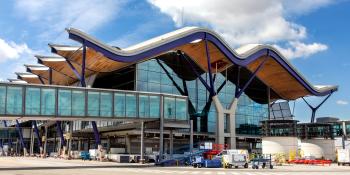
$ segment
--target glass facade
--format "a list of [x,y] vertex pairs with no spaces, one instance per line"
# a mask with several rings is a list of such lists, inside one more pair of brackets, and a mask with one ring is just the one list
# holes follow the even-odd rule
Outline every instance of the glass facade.
[[[164,70],[154,58],[150,60],[137,64],[136,71],[136,90],[140,91],[157,92],[182,95],[177,88],[180,87],[182,91],[186,91],[183,85],[183,80],[171,69],[177,66],[180,70],[182,65],[171,65],[172,68],[168,67],[169,63],[165,64],[162,60],[158,60],[162,64],[167,71]],[[216,109],[209,97],[209,93],[201,82],[197,79],[190,81],[185,81],[186,85],[186,90],[188,91],[189,101],[195,110],[195,113],[207,116],[207,120],[197,119],[197,131],[212,132],[212,133],[216,131]],[[237,134],[259,135],[260,121],[267,119],[268,111],[267,105],[256,103],[244,94],[239,98],[238,107],[236,113],[236,130]],[[235,90],[235,85],[229,81],[227,81],[224,74],[216,74],[215,86],[217,90],[225,80],[226,83],[218,94],[218,96],[221,102],[225,107],[229,107],[234,96]],[[179,113],[184,112],[183,107],[179,102],[170,98],[164,98],[164,117],[168,119],[174,119]],[[208,75],[203,73],[202,78],[205,80],[209,81]],[[225,119],[225,131],[228,132],[228,123]],[[176,114],[172,109],[176,108]],[[205,107],[209,105],[211,107]]]
[[[92,89],[61,87],[52,87],[29,85],[0,84],[0,115],[15,116],[34,116],[57,117],[82,117],[125,118],[160,118],[160,106],[167,106],[167,111],[170,111],[169,119],[184,120],[188,120],[187,113],[187,102],[186,97],[149,93],[144,93],[128,91],[113,91],[98,89]],[[172,101],[174,105],[168,106],[164,103],[170,100]],[[163,101],[164,105],[161,105],[161,98],[168,99]]]

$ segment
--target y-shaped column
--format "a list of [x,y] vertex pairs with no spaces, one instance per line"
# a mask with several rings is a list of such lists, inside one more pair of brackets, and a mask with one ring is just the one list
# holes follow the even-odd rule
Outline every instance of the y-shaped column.
[[238,67],[237,72],[237,78],[235,96],[231,103],[229,109],[224,108],[216,95],[212,98],[214,102],[217,112],[217,141],[215,141],[219,144],[223,144],[225,143],[224,130],[224,125],[225,115],[229,115],[229,125],[230,139],[229,144],[232,150],[236,148],[236,136],[235,119],[236,111],[238,103],[239,98],[247,88],[256,76],[257,74],[261,69],[269,57],[269,53],[267,51],[267,55],[252,74],[251,76],[241,89],[238,87],[240,87],[239,83],[240,75],[240,66]]
[[310,103],[306,101],[304,97],[301,98],[304,100],[304,101],[308,106],[311,110],[312,112],[311,119],[311,123],[314,123],[315,121],[315,116],[317,111],[328,99],[332,94],[334,92],[331,92],[320,104],[315,107],[313,107]]

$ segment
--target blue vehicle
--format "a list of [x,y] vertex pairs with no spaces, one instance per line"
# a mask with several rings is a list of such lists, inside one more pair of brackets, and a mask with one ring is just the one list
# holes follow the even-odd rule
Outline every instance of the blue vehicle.
[[222,167],[221,159],[219,158],[215,158],[212,160],[207,160],[205,159],[201,156],[195,156],[193,160],[192,165],[195,168],[203,168],[201,167],[210,168],[218,168]]

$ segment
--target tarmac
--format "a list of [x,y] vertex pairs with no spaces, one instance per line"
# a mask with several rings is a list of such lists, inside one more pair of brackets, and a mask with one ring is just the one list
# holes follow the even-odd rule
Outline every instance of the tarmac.
[[337,164],[327,165],[293,165],[275,166],[274,169],[261,169],[255,170],[251,168],[243,169],[204,168],[182,167],[156,167],[152,164],[125,163],[107,162],[91,161],[73,160],[69,160],[49,158],[45,159],[28,157],[0,157],[0,175],[76,175],[109,175],[113,174],[134,175],[143,174],[141,175],[172,174],[177,175],[181,174],[216,175],[251,175],[255,174],[260,175],[303,175],[307,172],[307,175],[327,175],[331,174],[342,175],[350,174],[350,166],[338,166]]

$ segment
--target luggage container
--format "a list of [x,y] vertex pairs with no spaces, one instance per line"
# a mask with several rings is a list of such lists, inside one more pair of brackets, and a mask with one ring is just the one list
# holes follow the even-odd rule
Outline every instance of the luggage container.
[[341,165],[345,166],[343,165],[347,164],[350,165],[350,150],[348,149],[338,149],[337,152],[337,159],[339,167]]
[[248,168],[249,157],[248,152],[247,150],[241,149],[233,149],[229,150],[225,150],[221,152],[218,156],[221,156],[222,158],[224,168],[236,168],[241,167]]

